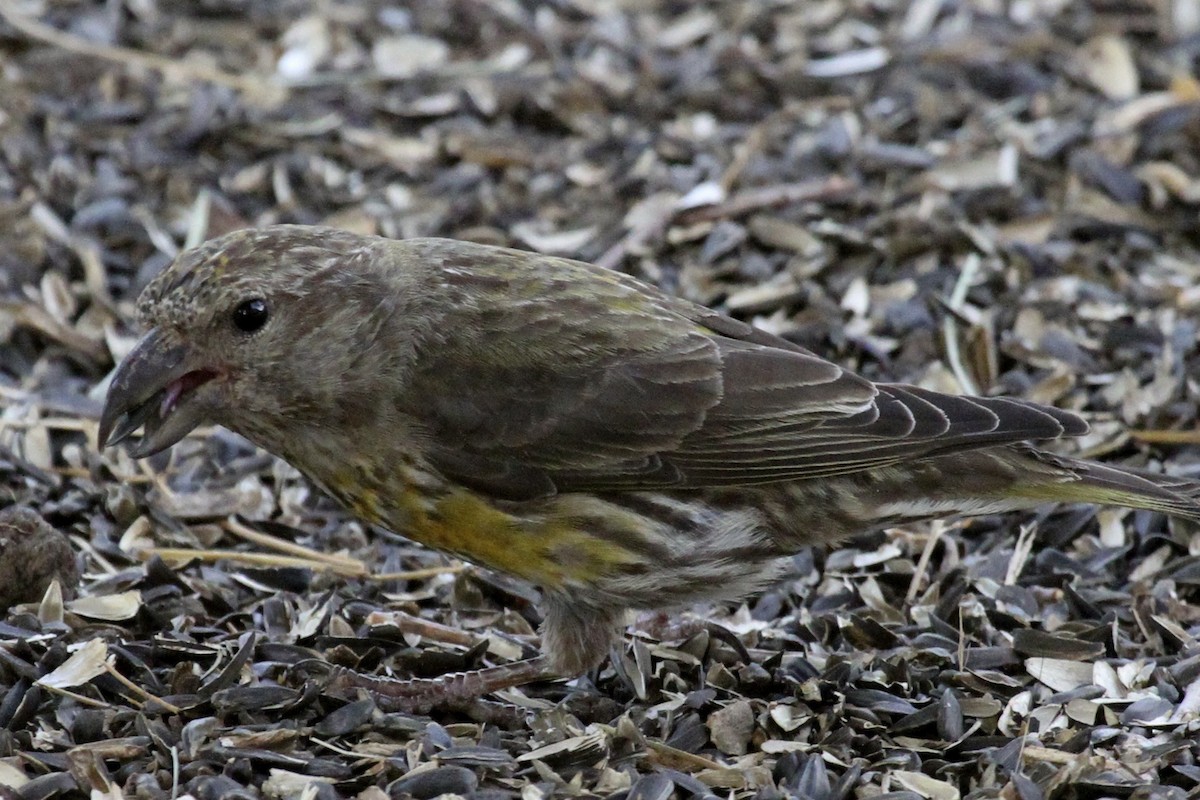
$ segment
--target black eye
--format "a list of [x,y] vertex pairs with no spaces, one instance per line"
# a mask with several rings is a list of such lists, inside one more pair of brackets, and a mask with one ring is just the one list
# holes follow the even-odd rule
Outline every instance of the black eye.
[[252,333],[260,329],[267,321],[269,314],[266,302],[260,298],[255,298],[243,302],[234,309],[232,319],[234,326],[239,330],[245,333]]

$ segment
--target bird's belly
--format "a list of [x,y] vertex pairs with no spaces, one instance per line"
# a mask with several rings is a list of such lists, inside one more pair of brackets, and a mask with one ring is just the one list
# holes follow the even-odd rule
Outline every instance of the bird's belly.
[[591,586],[636,560],[636,554],[629,552],[620,542],[596,536],[573,519],[539,509],[529,515],[500,507],[468,489],[444,485],[433,491],[416,480],[373,489],[357,470],[353,476],[320,482],[324,488],[359,519],[382,526],[423,545],[552,590]]
[[590,586],[636,560],[636,556],[619,543],[598,537],[566,518],[536,515],[532,518],[499,509],[490,502],[467,490],[456,490],[430,503],[403,502],[399,522],[408,522],[398,532],[426,545],[461,557],[479,565],[522,578],[548,589],[561,590],[574,586]]
[[510,503],[487,498],[459,486],[444,485],[434,493],[414,482],[384,490],[368,489],[362,481],[328,484],[329,491],[357,516],[427,546],[490,569],[526,580],[550,592],[567,593],[584,603],[652,608],[743,595],[778,576],[780,552],[753,513],[711,508],[689,500],[673,500],[660,495],[630,493],[618,495],[566,494],[534,502]]

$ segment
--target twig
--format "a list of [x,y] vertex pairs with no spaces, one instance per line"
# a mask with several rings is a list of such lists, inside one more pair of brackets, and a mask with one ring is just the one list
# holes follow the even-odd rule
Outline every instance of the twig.
[[71,691],[67,689],[45,684],[39,684],[40,688],[71,698],[82,704],[98,708],[107,709],[117,708],[113,704]]
[[371,615],[366,622],[370,625],[393,625],[403,633],[415,634],[427,639],[443,643],[470,647],[481,641],[479,637],[457,628],[433,622],[399,610],[389,610]]
[[911,605],[915,599],[927,574],[932,555],[938,543],[944,534],[946,526],[944,520],[935,520],[930,523],[930,532],[916,566],[906,596],[906,605]]
[[173,713],[177,714],[181,713],[182,709],[148,692],[144,689],[128,679],[111,665],[106,663],[105,666],[107,673],[111,676],[119,683],[140,697],[158,704],[165,709]]
[[1129,435],[1142,442],[1154,444],[1175,444],[1179,445],[1190,444],[1200,444],[1200,428],[1191,430],[1128,430]]
[[419,580],[447,574],[457,574],[467,570],[467,565],[460,563],[456,563],[418,569],[386,573],[373,573],[367,577],[371,580],[380,582],[393,581]]
[[678,214],[674,223],[686,225],[741,216],[759,210],[810,201],[831,199],[848,194],[856,186],[853,182],[840,176],[833,176],[825,179],[775,185],[745,190],[734,195],[724,202],[689,209]]
[[135,549],[134,556],[144,559],[156,555],[166,560],[177,561],[198,560],[210,562],[226,560],[239,562],[250,566],[307,568],[319,571],[326,571],[347,577],[361,578],[367,574],[364,564],[356,567],[325,561],[281,555],[258,553],[252,553],[230,550],[149,547]]
[[93,57],[129,65],[134,65],[190,80],[202,81],[229,88],[250,95],[264,96],[269,90],[278,90],[284,88],[271,76],[238,75],[207,65],[176,60],[159,55],[123,47],[98,44],[64,32],[26,16],[15,10],[10,4],[0,2],[0,17],[28,37],[76,54]]
[[347,556],[321,552],[296,543],[258,531],[244,524],[235,517],[230,517],[221,523],[221,529],[246,541],[292,556],[329,564],[350,574],[365,575],[368,571],[366,564],[359,559]]

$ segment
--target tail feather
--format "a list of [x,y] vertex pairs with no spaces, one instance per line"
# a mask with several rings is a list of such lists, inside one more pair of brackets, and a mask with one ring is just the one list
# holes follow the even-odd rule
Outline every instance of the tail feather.
[[1065,468],[1072,479],[1052,481],[1037,479],[1019,482],[1010,488],[1013,494],[1035,500],[1043,501],[1092,503],[1158,511],[1170,515],[1200,521],[1200,482],[1131,468],[1117,467],[1090,461],[1054,457],[1056,467]]
[[1084,503],[1150,510],[1200,522],[1200,481],[1056,455],[1027,446],[1007,446],[941,455],[887,468],[827,480],[799,481],[765,488],[763,508],[785,536],[810,544],[816,531],[825,540],[835,540],[870,528],[957,515],[973,516],[1029,509],[1045,503]]

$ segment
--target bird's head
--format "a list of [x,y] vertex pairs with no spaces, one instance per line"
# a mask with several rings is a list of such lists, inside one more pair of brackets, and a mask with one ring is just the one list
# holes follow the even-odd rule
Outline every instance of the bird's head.
[[371,396],[370,378],[403,356],[403,342],[378,342],[378,330],[404,300],[403,276],[392,273],[390,292],[381,288],[381,264],[387,260],[389,240],[306,226],[277,226],[228,234],[182,254],[147,286],[138,301],[138,315],[147,332],[118,367],[110,386],[100,425],[100,445],[119,443],[143,426],[143,437],[131,452],[141,458],[168,448],[200,424],[219,423],[272,449],[303,425],[330,428],[377,414],[380,398]]

